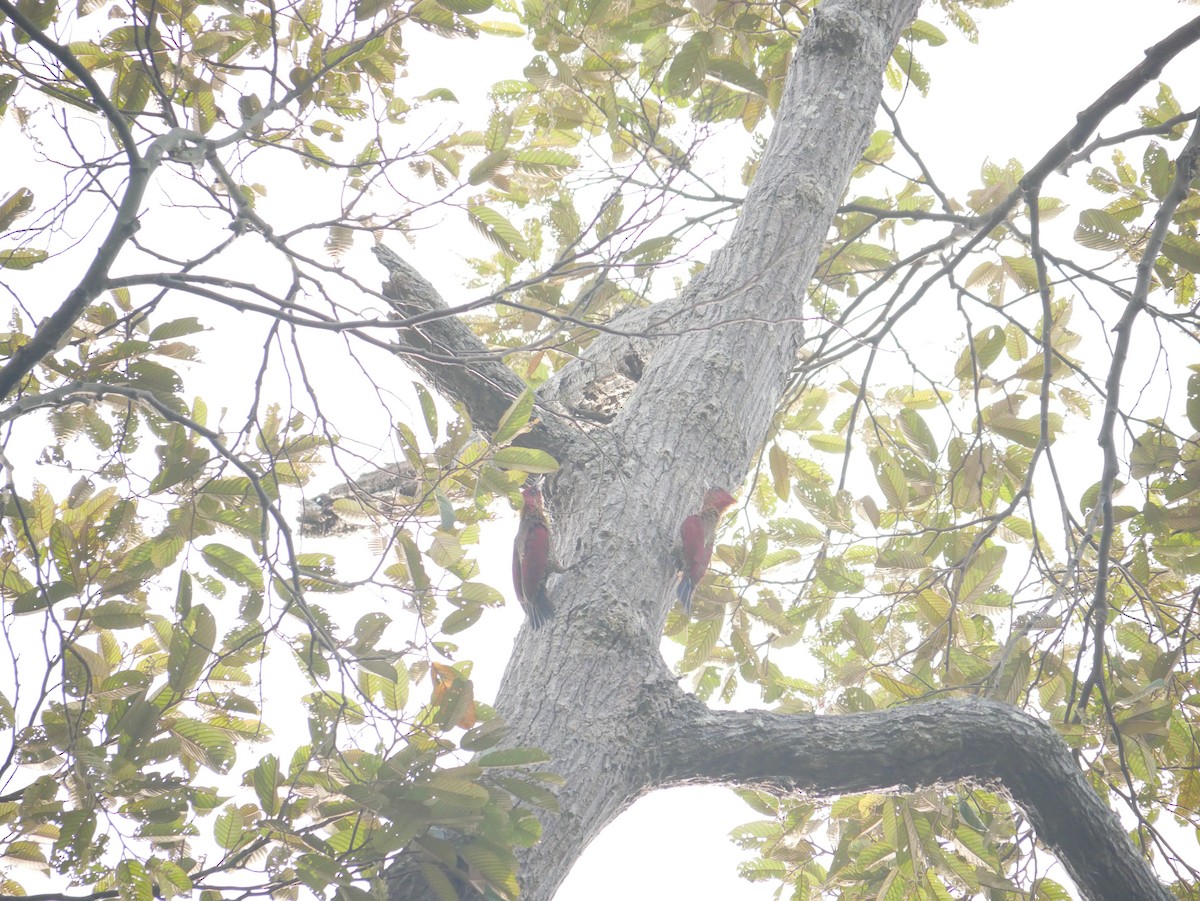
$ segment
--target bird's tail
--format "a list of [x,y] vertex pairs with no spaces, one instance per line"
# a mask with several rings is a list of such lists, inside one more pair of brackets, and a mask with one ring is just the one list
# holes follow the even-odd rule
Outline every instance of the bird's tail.
[[682,606],[685,614],[690,614],[691,602],[695,587],[686,571],[680,573],[676,588],[676,595]]
[[546,594],[544,589],[539,589],[532,601],[529,608],[530,625],[534,629],[538,629],[554,616],[554,608]]

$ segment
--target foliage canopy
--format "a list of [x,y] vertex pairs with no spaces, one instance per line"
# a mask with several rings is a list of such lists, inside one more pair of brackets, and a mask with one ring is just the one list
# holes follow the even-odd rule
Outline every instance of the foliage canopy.
[[[3,894],[20,895],[45,881],[132,898],[314,892],[352,901],[379,896],[388,856],[410,850],[439,898],[456,897],[453,878],[516,898],[516,850],[534,845],[558,781],[540,750],[503,746],[504,724],[475,693],[454,635],[498,614],[507,590],[480,577],[480,537],[526,477],[559,467],[529,436],[537,421],[531,389],[484,435],[462,405],[419,382],[399,391],[396,358],[445,363],[401,337],[425,317],[379,291],[362,246],[400,234],[428,253],[427,228],[469,224],[491,244],[470,262],[473,299],[453,312],[534,389],[587,349],[614,314],[662,299],[699,269],[696,252],[735,218],[780,101],[794,44],[817,4],[435,0],[320,3],[0,0],[0,116],[5,141],[40,165],[0,202],[0,277],[13,309],[0,341],[4,436],[0,593],[9,652],[0,721],[10,731],[0,808]],[[1069,175],[1070,204],[1042,192],[1049,171],[984,161],[976,188],[952,198],[905,138],[895,98],[931,89],[924,61],[954,34],[976,40],[975,10],[1005,3],[942,0],[909,28],[887,72],[886,122],[867,145],[808,291],[809,336],[689,621],[676,609],[666,627],[697,696],[716,703],[748,698],[780,711],[862,712],[949,694],[1003,699],[1052,721],[1102,796],[1131,814],[1132,836],[1183,898],[1197,896],[1179,827],[1200,828],[1200,744],[1195,656],[1200,581],[1200,368],[1194,366],[1200,207],[1196,118],[1164,83],[1139,110],[1119,109],[1120,133],[1050,159]],[[844,898],[1067,897],[1037,871],[1036,838],[1002,793],[966,786],[820,802],[740,791],[761,817],[734,837],[760,854],[745,876],[783,881],[798,899],[836,891]],[[497,72],[485,110],[467,102],[458,127],[455,92],[410,69],[419,55],[482,59]],[[387,437],[380,441],[346,420],[338,377],[372,385]],[[376,473],[312,505],[310,482],[370,466]],[[366,527],[375,535],[369,560],[327,534]],[[957,344],[928,343],[928,319],[954,315]],[[285,748],[274,734],[298,716],[309,735]],[[243,359],[238,330],[253,331],[259,354]],[[499,79],[514,52],[522,75]]]

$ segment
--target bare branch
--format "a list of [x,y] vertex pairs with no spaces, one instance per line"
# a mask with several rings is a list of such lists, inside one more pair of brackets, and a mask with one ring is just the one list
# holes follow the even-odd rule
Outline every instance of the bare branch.
[[1093,652],[1092,669],[1081,690],[1077,715],[1086,709],[1092,692],[1104,678],[1105,630],[1108,622],[1109,570],[1114,529],[1113,494],[1119,466],[1115,429],[1118,414],[1122,376],[1130,347],[1133,325],[1138,316],[1146,307],[1158,256],[1168,235],[1176,208],[1188,196],[1190,183],[1200,160],[1200,127],[1195,127],[1176,163],[1175,177],[1156,215],[1137,267],[1135,287],[1118,322],[1113,329],[1117,337],[1105,388],[1105,404],[1098,440],[1104,459],[1097,500],[1101,513],[1094,594],[1088,617],[1092,632]]

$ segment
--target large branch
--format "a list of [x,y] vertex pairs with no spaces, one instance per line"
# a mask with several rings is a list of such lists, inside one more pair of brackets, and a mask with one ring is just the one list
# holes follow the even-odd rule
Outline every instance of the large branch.
[[763,712],[714,712],[689,696],[663,728],[657,776],[665,784],[702,781],[765,785],[782,792],[800,792],[820,796],[935,785],[963,779],[982,784],[1001,783],[1032,821],[1040,841],[1054,849],[1077,886],[1090,901],[1166,901],[1172,897],[1130,843],[1116,815],[1100,799],[1074,761],[1070,751],[1049,724],[1004,704],[979,700],[945,700],[879,712],[841,715],[782,715]]
[[[390,276],[383,286],[383,294],[392,304],[395,317],[401,321],[393,348],[410,366],[420,372],[450,400],[462,404],[476,427],[487,434],[494,431],[506,410],[525,389],[525,383],[458,318],[434,286],[419,271],[387,246],[377,246],[373,251]],[[390,464],[339,484],[326,493],[305,500],[301,515],[301,528],[305,533],[318,535],[355,530],[361,524],[344,519],[335,508],[337,500],[355,495],[387,507],[400,495],[412,496],[417,486],[408,464]],[[557,403],[535,403],[535,423],[531,431],[515,439],[517,444],[542,448],[561,460],[566,458],[569,444],[577,435]]]
[[[487,433],[494,431],[504,413],[525,389],[525,383],[499,359],[487,359],[496,356],[466,325],[450,312],[450,308],[434,287],[413,267],[386,246],[374,248],[375,255],[390,274],[382,292],[393,304],[398,314],[406,320],[414,319],[419,323],[400,330],[396,342],[397,350],[411,366],[423,374],[447,397],[462,404],[477,428]],[[543,405],[537,405],[539,423],[516,443],[539,447],[556,456],[562,456],[576,432],[558,415]],[[405,349],[418,352],[405,355]]]

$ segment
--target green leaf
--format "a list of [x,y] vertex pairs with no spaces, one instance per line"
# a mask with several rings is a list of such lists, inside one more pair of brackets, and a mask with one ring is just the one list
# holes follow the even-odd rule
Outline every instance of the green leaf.
[[687,629],[687,641],[679,668],[683,673],[694,670],[710,660],[721,636],[724,624],[721,617],[691,622]]
[[196,317],[187,317],[160,324],[153,329],[149,336],[151,341],[171,339],[206,330]]
[[940,46],[947,41],[946,35],[940,29],[928,22],[918,19],[911,23],[904,33],[905,37],[911,40],[917,40],[926,42],[931,46]]
[[883,492],[889,506],[894,509],[902,509],[907,507],[909,499],[909,485],[904,471],[897,462],[885,456],[881,450],[877,450],[872,453],[872,457],[875,462],[875,471],[877,483]]
[[334,161],[319,145],[307,138],[296,138],[293,142],[293,147],[299,152],[304,168],[314,167],[320,169],[328,168]]
[[18,597],[33,590],[34,586],[24,577],[14,565],[8,563],[0,567],[0,593],[6,598]]
[[[415,97],[415,101],[427,102],[438,101],[453,102],[458,103],[457,98],[453,92],[446,88],[436,88]],[[519,26],[513,26],[518,28],[523,35],[523,29],[519,29]],[[483,22],[480,26],[483,27]]]
[[846,442],[845,438],[839,435],[825,434],[814,434],[807,437],[810,445],[816,450],[822,452],[840,455],[845,453],[846,449]]
[[355,20],[364,21],[370,19],[380,12],[390,8],[390,3],[386,0],[359,0],[354,5]]
[[438,416],[435,401],[424,385],[414,381],[414,388],[417,394],[429,435],[436,441],[438,434]]
[[190,719],[178,719],[170,724],[170,731],[181,739],[180,753],[186,759],[200,764],[218,773],[226,773],[236,758],[236,753],[233,741],[225,731],[209,724]]
[[352,885],[347,885],[343,884],[337,886],[334,897],[336,901],[377,901],[378,897],[377,895],[365,889]]
[[830,558],[818,561],[816,568],[818,579],[832,591],[841,594],[858,592],[864,587],[865,581],[862,573],[850,567],[841,558]]
[[398,539],[415,588],[419,590],[427,590],[431,584],[429,577],[424,567],[420,552],[412,538],[407,532],[401,532]]
[[508,726],[499,717],[483,722],[464,733],[458,745],[463,749],[477,752],[482,751],[494,746],[505,738],[509,731]]
[[278,760],[273,754],[268,754],[261,759],[253,771],[252,780],[260,804],[266,816],[275,816],[279,810],[279,802],[277,791],[279,784],[279,769]]
[[14,94],[19,84],[17,77],[9,74],[4,74],[0,76],[0,117],[3,117],[7,110],[8,102]]
[[438,507],[439,515],[441,522],[441,529],[446,532],[453,529],[457,518],[452,503],[441,487],[436,487],[434,493]]
[[471,204],[466,211],[471,224],[485,237],[499,248],[502,252],[518,261],[525,259],[533,254],[525,239],[512,223],[494,209],[478,204]]
[[216,642],[216,620],[205,605],[198,605],[193,607],[184,620],[173,627],[167,664],[168,684],[177,694],[184,694],[196,684],[215,650]]
[[781,518],[770,522],[770,537],[774,540],[784,544],[800,546],[812,546],[820,544],[823,540],[825,534],[814,524],[793,518]]
[[[18,864],[28,868],[46,871],[46,859],[41,847],[38,843],[31,841],[10,841],[4,849],[4,856],[6,864]],[[24,895],[23,890],[17,896]]]
[[1186,412],[1189,423],[1194,430],[1200,431],[1200,372],[1193,372],[1189,377],[1187,384],[1187,391]]
[[7,231],[16,220],[31,209],[34,195],[28,188],[21,187],[0,202],[0,232]]
[[559,806],[557,798],[553,792],[541,785],[514,777],[493,776],[491,778],[511,794],[522,800],[553,813],[558,812]]
[[[468,173],[468,183],[472,185],[479,185],[490,180],[509,160],[509,154],[507,149],[500,149],[489,153],[478,162]],[[492,236],[485,232],[485,236],[494,241],[497,240]]]
[[958,589],[958,601],[963,604],[970,604],[980,599],[986,591],[993,586],[1003,571],[1003,565],[1007,555],[1007,550],[1004,546],[995,545],[981,549],[971,560],[962,576]]
[[492,0],[436,0],[440,5],[447,10],[462,15],[475,15],[486,11],[492,8],[494,4]]
[[225,850],[233,850],[237,848],[247,839],[245,817],[240,809],[230,805],[225,808],[218,816],[214,824],[214,837],[219,847]]
[[[1037,447],[1040,440],[1040,433],[1041,425],[1039,417],[1034,416],[1023,419],[1017,417],[1005,415],[994,415],[986,419],[987,426],[997,434],[1020,445],[1031,449]],[[1053,422],[1050,431],[1052,436],[1054,431]]]
[[923,569],[929,565],[931,561],[924,555],[914,551],[910,551],[893,549],[881,551],[876,557],[875,564],[878,569],[891,569],[905,571],[914,571]]
[[387,709],[394,711],[403,710],[408,701],[409,685],[410,678],[408,671],[402,663],[393,666],[396,673],[394,681],[385,683],[382,693],[382,699]]
[[27,249],[0,249],[0,269],[27,270],[47,259],[49,255],[47,251]]
[[108,601],[95,608],[91,616],[93,624],[101,628],[113,630],[133,629],[142,627],[147,622],[147,612],[143,604],[119,601]]
[[203,134],[207,133],[217,121],[216,107],[214,94],[211,85],[201,83],[193,86],[191,98],[191,109],[193,116],[194,127]]
[[432,542],[427,553],[434,563],[443,568],[449,568],[463,559],[465,552],[462,546],[459,536],[450,531],[439,530],[434,533]]
[[632,248],[623,252],[621,256],[623,260],[637,260],[644,264],[659,262],[665,259],[674,247],[677,239],[670,235],[664,235],[647,239],[639,243]]
[[483,755],[476,761],[476,765],[486,768],[505,768],[520,767],[549,762],[551,758],[545,752],[535,748],[510,748],[489,753]]
[[138,62],[118,71],[110,92],[111,98],[122,111],[131,114],[139,113],[144,110],[149,100],[151,89],[151,81],[144,66]]
[[2,692],[0,692],[0,728],[6,729],[11,728],[15,723],[15,711],[9,698]]
[[441,629],[444,634],[455,634],[468,628],[478,621],[483,612],[483,607],[476,605],[472,605],[452,611],[444,620]]
[[203,494],[213,497],[232,499],[239,502],[252,498],[256,503],[258,498],[253,485],[248,477],[234,476],[236,477],[213,479],[205,483],[200,489]]
[[514,124],[514,119],[512,115],[496,109],[491,115],[487,129],[483,136],[483,143],[487,150],[492,151],[504,150],[508,145],[511,137]]
[[[928,72],[920,62],[915,58],[907,47],[899,44],[893,51],[893,61],[908,82],[915,86],[922,95],[928,95],[930,83],[930,77]],[[890,66],[886,74],[890,75],[893,71]]]
[[[1079,502],[1080,510],[1086,515],[1094,508],[1099,498],[1102,483],[1097,482],[1088,487],[1082,494]],[[1120,480],[1114,480],[1109,486],[1112,495],[1116,496],[1124,489],[1125,483]]]
[[475,872],[482,873],[489,884],[503,892],[505,896],[515,898],[521,893],[516,874],[517,866],[515,858],[510,851],[495,846],[488,842],[478,839],[472,839],[458,845],[458,852]]
[[202,548],[202,555],[207,563],[220,575],[246,587],[258,590],[264,589],[264,581],[261,571],[255,562],[239,551],[219,543],[211,543]]
[[119,899],[123,901],[153,901],[153,884],[150,876],[145,867],[140,861],[127,859],[120,862],[117,866],[115,875]]
[[896,697],[905,700],[923,696],[926,692],[924,688],[911,686],[881,671],[877,670],[871,673],[871,677],[883,688]]
[[716,58],[708,61],[707,74],[709,78],[714,78],[730,86],[765,98],[767,94],[766,84],[751,70],[743,64],[733,59],[725,58]]
[[526,388],[514,401],[502,416],[493,436],[493,443],[499,445],[506,444],[523,431],[528,424],[533,411],[535,395],[532,388]]
[[[509,22],[489,20],[475,23],[480,31],[485,33],[503,37],[523,37],[527,34],[526,29],[514,22]],[[451,99],[455,99],[451,94]]]
[[185,870],[173,861],[152,858],[151,863],[152,876],[162,891],[163,897],[168,899],[180,895],[188,895],[194,888],[193,882]]
[[777,497],[781,500],[785,501],[789,498],[791,490],[790,475],[790,462],[786,453],[778,444],[772,444],[769,453],[769,467],[771,472],[774,490]]
[[676,55],[667,73],[666,84],[668,93],[675,96],[688,96],[699,87],[708,70],[708,55],[712,45],[712,36],[707,32],[702,31],[694,34],[687,40]]
[[[137,388],[150,391],[165,400],[170,400],[182,390],[182,380],[179,373],[168,367],[150,360],[140,359],[128,366],[128,373]],[[197,457],[199,463],[206,459],[206,453]]]
[[563,151],[548,149],[534,148],[519,150],[512,154],[511,159],[513,165],[517,170],[550,178],[557,178],[578,167],[578,160],[572,155]]
[[938,458],[938,447],[931,430],[917,411],[910,408],[904,408],[898,415],[899,426],[908,443],[927,461],[936,462]]
[[1161,200],[1168,193],[1174,178],[1174,166],[1164,148],[1155,141],[1151,141],[1145,150],[1143,163],[1146,176],[1155,197]]
[[36,586],[32,587],[14,599],[12,606],[12,613],[19,615],[26,614],[47,608],[60,601],[77,595],[77,588],[68,581],[57,581],[45,586]]
[[1173,218],[1175,222],[1180,223],[1194,221],[1200,218],[1200,195],[1193,194],[1182,201],[1176,208]]
[[435,772],[417,787],[431,790],[433,799],[430,803],[431,811],[435,816],[446,816],[445,807],[463,812],[479,810],[487,804],[490,798],[488,790],[470,779],[451,771],[441,770]]
[[1005,327],[1006,342],[1005,348],[1010,360],[1021,361],[1028,356],[1028,339],[1024,331],[1016,323],[1011,323]]
[[1162,252],[1166,258],[1192,272],[1200,272],[1200,242],[1186,236],[1177,234],[1168,234],[1164,242]]
[[432,891],[436,901],[459,901],[460,897],[452,882],[441,865],[432,862],[420,861],[419,866],[422,875]]
[[544,451],[532,448],[510,446],[498,449],[493,456],[493,460],[500,469],[518,471],[533,474],[542,474],[556,472],[559,468],[559,464],[554,458]]
[[1125,247],[1128,239],[1128,233],[1124,224],[1109,212],[1096,209],[1082,211],[1074,235],[1075,240],[1083,246],[1096,250],[1119,250]]
[[960,381],[969,382],[976,372],[983,372],[998,358],[1006,343],[1005,332],[998,326],[990,326],[974,335],[969,345],[960,354],[955,370],[955,375]]
[[62,815],[60,832],[54,843],[52,857],[61,861],[68,861],[71,867],[87,868],[97,848],[93,841],[97,823],[96,812],[92,810],[68,810]]

